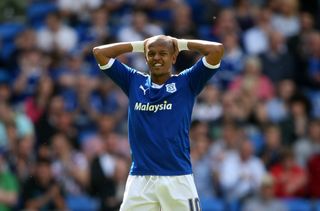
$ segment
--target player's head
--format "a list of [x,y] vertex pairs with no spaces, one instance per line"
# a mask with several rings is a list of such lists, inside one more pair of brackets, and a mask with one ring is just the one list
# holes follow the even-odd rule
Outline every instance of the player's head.
[[157,76],[170,75],[172,66],[176,61],[177,55],[177,47],[176,45],[170,37],[163,35],[158,35],[160,36],[155,36],[148,39],[147,40],[145,44],[145,55],[147,63],[151,72],[151,75]]

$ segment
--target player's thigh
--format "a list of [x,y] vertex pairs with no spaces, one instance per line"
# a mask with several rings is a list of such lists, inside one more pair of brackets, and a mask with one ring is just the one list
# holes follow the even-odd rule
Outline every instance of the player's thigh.
[[146,176],[129,176],[127,181],[124,195],[122,205],[121,203],[120,211],[144,211],[142,210],[149,211],[159,211],[160,209],[160,205],[156,198],[155,192],[154,188],[155,188],[154,180],[150,179],[150,177]]
[[165,187],[162,189],[158,195],[160,201],[161,207],[163,211],[169,211],[173,210],[178,211],[200,211],[200,204],[194,180],[192,175],[185,175],[183,176],[177,176],[170,178],[169,176]]

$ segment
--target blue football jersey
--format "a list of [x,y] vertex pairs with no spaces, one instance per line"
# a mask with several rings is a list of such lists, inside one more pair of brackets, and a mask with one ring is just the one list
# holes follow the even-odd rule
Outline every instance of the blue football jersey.
[[203,58],[196,63],[190,68],[185,70],[178,75],[174,75],[169,79],[161,87],[153,88],[150,75],[144,74],[112,58],[107,65],[100,67],[104,73],[110,77],[124,92],[129,97],[128,120],[128,137],[131,150],[132,159],[132,163],[130,171],[130,175],[156,175],[167,176],[191,174],[192,170],[190,158],[190,149],[189,132],[191,120],[191,115],[196,96],[200,93],[206,83],[214,74],[218,70],[219,64],[212,68]]

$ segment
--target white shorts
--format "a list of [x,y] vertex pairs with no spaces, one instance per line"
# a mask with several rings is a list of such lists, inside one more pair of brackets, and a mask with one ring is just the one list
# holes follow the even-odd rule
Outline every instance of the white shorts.
[[189,175],[175,176],[139,176],[129,175],[126,185],[123,201],[120,208],[120,211],[190,211],[200,211],[200,204],[196,188],[194,181],[193,175]]

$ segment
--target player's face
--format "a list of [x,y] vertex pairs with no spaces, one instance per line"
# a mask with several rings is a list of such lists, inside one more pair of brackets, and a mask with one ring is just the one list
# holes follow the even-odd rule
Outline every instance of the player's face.
[[172,64],[174,64],[176,60],[176,57],[173,45],[169,42],[164,40],[157,40],[152,42],[148,42],[146,45],[146,60],[152,75],[158,77],[167,75],[170,76],[171,72]]

